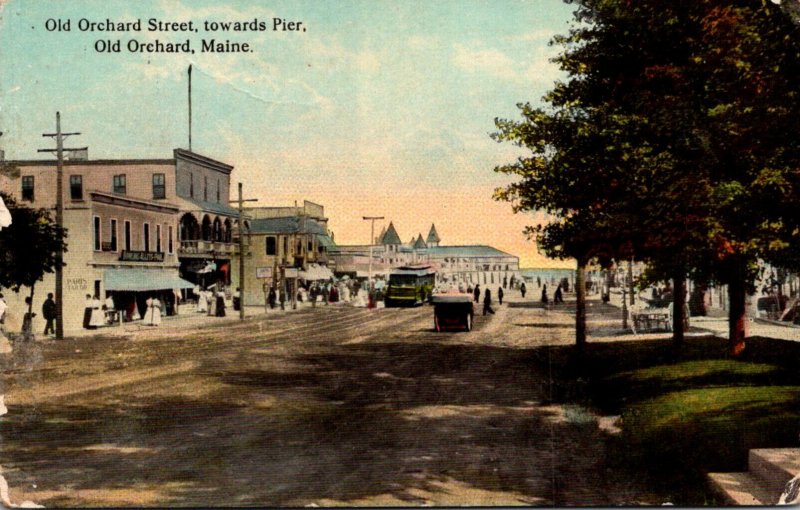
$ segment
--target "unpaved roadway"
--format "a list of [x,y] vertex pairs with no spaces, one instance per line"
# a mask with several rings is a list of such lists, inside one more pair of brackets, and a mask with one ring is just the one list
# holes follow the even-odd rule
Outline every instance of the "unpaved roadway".
[[29,500],[47,506],[103,506],[510,505],[611,505],[623,503],[660,503],[631,477],[613,467],[595,417],[584,410],[550,403],[550,378],[531,362],[539,347],[573,342],[572,318],[567,307],[549,311],[514,296],[492,316],[477,316],[472,333],[434,333],[431,307],[369,310],[335,305],[221,323],[140,331],[126,335],[88,337],[16,346],[3,371],[9,413],[0,419],[0,461],[14,502]]

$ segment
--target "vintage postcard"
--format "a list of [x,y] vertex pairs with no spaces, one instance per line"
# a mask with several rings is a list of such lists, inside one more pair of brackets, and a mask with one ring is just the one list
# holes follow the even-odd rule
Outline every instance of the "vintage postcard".
[[345,1],[279,0],[0,0],[0,504],[7,507],[698,506],[797,504],[800,485],[800,93],[800,4],[795,0],[665,2],[658,0]]

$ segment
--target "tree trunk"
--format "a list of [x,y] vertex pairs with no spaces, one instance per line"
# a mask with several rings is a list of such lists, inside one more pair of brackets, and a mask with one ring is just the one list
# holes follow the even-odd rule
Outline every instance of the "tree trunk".
[[745,348],[745,340],[748,335],[748,323],[746,315],[746,290],[743,278],[734,278],[728,285],[729,309],[729,354],[734,357],[741,355]]
[[679,346],[683,344],[687,327],[687,323],[685,311],[686,295],[686,277],[685,272],[682,268],[676,270],[673,274],[673,309],[672,318],[673,322],[672,326],[673,332],[673,344]]
[[586,344],[586,295],[585,272],[585,263],[579,260],[577,265],[575,286],[576,298],[576,314],[575,318],[576,344],[579,348]]

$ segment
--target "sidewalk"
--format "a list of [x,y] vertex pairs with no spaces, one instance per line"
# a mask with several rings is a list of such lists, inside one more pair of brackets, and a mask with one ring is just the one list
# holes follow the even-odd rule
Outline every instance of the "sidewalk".
[[[784,324],[758,319],[750,319],[748,336],[755,337],[763,337],[800,342],[800,327],[789,324]],[[722,338],[728,338],[728,327],[727,312],[718,308],[710,308],[707,316],[694,316],[689,319],[690,327],[705,330]],[[612,291],[610,305],[621,309],[621,293]],[[636,306],[642,303],[641,295],[636,296]],[[620,329],[622,315],[620,310]]]
[[[95,329],[87,329],[65,330],[64,334],[65,339],[96,336],[120,336],[142,331],[169,330],[206,325],[231,323],[240,322],[239,311],[227,306],[225,317],[210,316],[204,313],[196,313],[194,305],[185,305],[180,308],[179,315],[163,317],[160,326],[148,326],[141,320],[106,326]],[[297,308],[293,310],[291,304],[287,304],[286,309],[282,310],[278,307],[265,311],[264,305],[245,305],[245,320],[254,318],[295,312],[311,307],[310,303],[297,303]],[[36,335],[36,340],[55,339],[51,336],[45,337],[38,331]],[[329,306],[340,306],[337,304]]]

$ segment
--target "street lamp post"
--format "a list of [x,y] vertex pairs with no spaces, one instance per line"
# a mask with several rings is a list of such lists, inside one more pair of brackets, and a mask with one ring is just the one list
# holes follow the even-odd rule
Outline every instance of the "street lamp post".
[[374,232],[374,226],[375,220],[383,220],[385,217],[369,216],[364,216],[362,220],[367,220],[371,221],[371,234],[369,246],[369,265],[368,274],[369,288],[371,292],[373,289],[372,266],[373,260],[373,256]]

